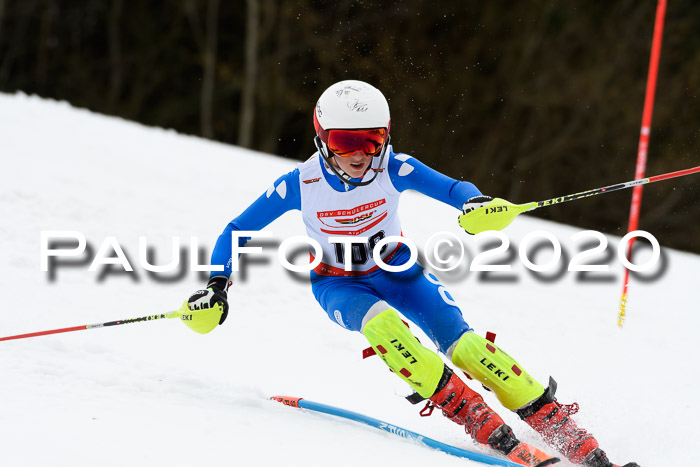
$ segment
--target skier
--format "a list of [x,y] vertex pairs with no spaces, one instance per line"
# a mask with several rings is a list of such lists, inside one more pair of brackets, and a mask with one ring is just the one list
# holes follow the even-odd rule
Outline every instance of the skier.
[[[346,329],[361,332],[389,368],[416,391],[409,399],[413,403],[427,399],[449,419],[462,426],[475,441],[509,455],[519,443],[509,426],[432,351],[421,345],[401,319],[397,311],[421,328],[453,364],[492,391],[503,405],[517,414],[573,463],[594,467],[614,467],[593,436],[577,426],[570,416],[570,406],[561,405],[555,398],[556,383],[551,378],[546,388],[532,377],[511,357],[494,344],[481,337],[466,323],[458,306],[438,281],[417,263],[403,272],[388,272],[373,256],[374,246],[384,238],[391,240],[378,251],[382,262],[391,266],[403,265],[410,259],[410,249],[396,238],[402,235],[397,213],[400,194],[410,188],[466,212],[486,205],[493,199],[482,194],[472,183],[454,180],[432,169],[406,154],[395,152],[390,144],[390,112],[386,99],[378,89],[361,81],[347,80],[332,85],[320,96],[314,111],[315,143],[318,150],[311,158],[280,178],[241,214],[228,224],[216,243],[211,260],[211,265],[223,265],[225,270],[212,272],[206,288],[196,292],[187,300],[191,310],[212,308],[217,302],[224,307],[218,324],[223,324],[228,312],[227,295],[231,270],[232,231],[258,231],[289,210],[300,210],[309,236],[322,246],[321,262],[310,274],[313,294],[331,319]],[[329,243],[329,236],[353,239],[353,243]],[[238,245],[243,246],[248,239],[241,238]],[[624,467],[638,467],[636,463],[629,463]]]

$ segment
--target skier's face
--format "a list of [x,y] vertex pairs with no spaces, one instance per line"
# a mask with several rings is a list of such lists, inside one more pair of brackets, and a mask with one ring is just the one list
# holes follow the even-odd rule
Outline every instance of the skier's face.
[[353,178],[361,178],[371,163],[373,158],[366,156],[364,152],[356,151],[353,155],[345,157],[334,156],[332,160],[338,167]]

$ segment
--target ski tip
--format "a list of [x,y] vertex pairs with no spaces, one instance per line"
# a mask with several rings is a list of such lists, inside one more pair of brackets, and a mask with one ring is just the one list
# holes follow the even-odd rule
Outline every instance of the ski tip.
[[560,459],[557,457],[553,457],[551,458],[546,460],[536,465],[535,467],[543,467],[558,463],[560,462]]
[[281,403],[285,405],[297,408],[300,408],[299,403],[299,402],[302,398],[298,397],[280,396],[274,396],[270,398],[270,399]]

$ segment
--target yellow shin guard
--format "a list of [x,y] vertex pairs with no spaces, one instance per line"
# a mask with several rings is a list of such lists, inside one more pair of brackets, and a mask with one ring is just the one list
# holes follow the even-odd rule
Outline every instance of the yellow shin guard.
[[460,338],[455,347],[451,357],[453,363],[462,369],[471,377],[493,391],[503,406],[511,410],[516,410],[524,406],[542,395],[544,391],[543,386],[522,369],[514,359],[494,344],[472,332],[467,332]]
[[422,346],[402,321],[396,311],[388,308],[372,318],[364,327],[362,332],[368,340],[375,351],[390,368],[396,374],[409,384],[417,392],[427,399],[433,395],[443,373],[444,364],[437,354]]

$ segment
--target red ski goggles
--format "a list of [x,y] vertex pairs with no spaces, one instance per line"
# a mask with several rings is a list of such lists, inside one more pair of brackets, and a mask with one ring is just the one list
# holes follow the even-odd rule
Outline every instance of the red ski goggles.
[[322,130],[318,133],[322,140],[327,144],[329,150],[336,155],[343,157],[350,157],[358,151],[364,153],[368,158],[379,154],[387,139],[388,131],[386,128],[375,128],[373,129],[364,129],[354,130],[334,129],[326,131]]

